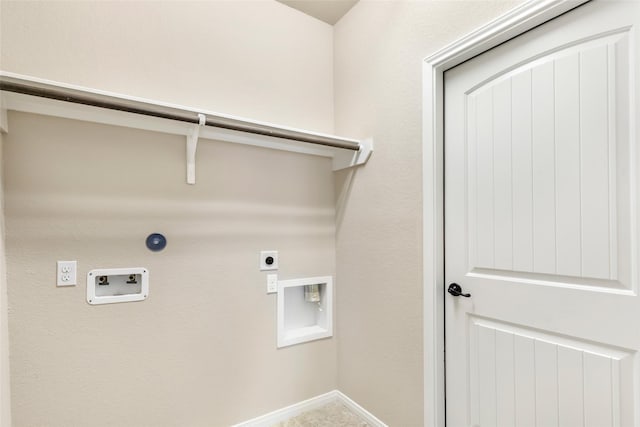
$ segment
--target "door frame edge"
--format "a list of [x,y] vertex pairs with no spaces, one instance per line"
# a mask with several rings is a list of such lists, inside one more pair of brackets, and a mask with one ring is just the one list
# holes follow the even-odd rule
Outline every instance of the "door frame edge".
[[423,287],[424,427],[440,427],[445,425],[444,304],[444,117],[444,72],[463,62],[587,2],[591,0],[528,0],[520,5],[423,59],[423,113],[422,117],[423,129],[422,141],[423,157],[422,161],[423,209]]

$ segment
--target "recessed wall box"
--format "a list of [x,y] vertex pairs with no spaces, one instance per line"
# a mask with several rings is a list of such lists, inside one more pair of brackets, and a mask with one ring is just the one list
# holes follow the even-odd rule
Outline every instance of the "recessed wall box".
[[278,281],[277,310],[277,344],[278,348],[333,336],[333,284],[331,276],[306,278]]
[[92,305],[136,301],[140,301],[147,298],[149,289],[148,270],[144,268],[116,268],[112,269],[95,269],[88,272],[87,277],[87,302]]

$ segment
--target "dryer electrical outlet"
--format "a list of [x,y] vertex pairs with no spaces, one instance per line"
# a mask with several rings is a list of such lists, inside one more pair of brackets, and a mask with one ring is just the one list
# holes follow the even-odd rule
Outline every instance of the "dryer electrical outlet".
[[259,265],[261,271],[269,271],[278,270],[278,251],[274,250],[266,250],[260,252],[259,259]]
[[88,272],[87,277],[87,302],[93,305],[124,302],[140,301],[148,298],[149,288],[149,274],[147,269],[143,268],[116,268],[114,269],[95,269]]

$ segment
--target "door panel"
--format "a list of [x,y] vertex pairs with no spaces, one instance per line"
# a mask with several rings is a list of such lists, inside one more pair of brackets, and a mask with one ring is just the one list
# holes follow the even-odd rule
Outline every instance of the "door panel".
[[[600,279],[583,283],[631,289],[629,271],[620,272],[622,280],[617,280],[619,272],[618,253],[629,254],[630,217],[626,214],[623,222],[617,222],[618,205],[629,206],[631,185],[627,168],[617,171],[618,157],[624,162],[629,159],[630,141],[617,139],[615,117],[628,115],[630,107],[628,97],[629,81],[615,82],[610,78],[620,68],[628,65],[629,49],[614,53],[619,45],[628,39],[628,30],[620,34],[600,38],[548,53],[505,74],[500,74],[466,94],[469,160],[469,206],[476,205],[470,212],[470,227],[471,267],[484,270],[515,271],[564,277],[563,282],[570,278]],[[618,98],[625,98],[621,112],[615,113]],[[618,122],[628,127],[628,116]],[[623,267],[628,270],[630,262],[622,260]]]
[[445,73],[445,283],[459,283],[471,298],[445,296],[447,417],[448,426],[631,426],[640,424],[638,352],[640,348],[640,305],[638,289],[637,140],[638,61],[640,2],[593,1],[471,60]]
[[[619,417],[621,409],[621,395],[633,396],[633,389],[631,381],[620,382],[620,378],[633,378],[633,351],[562,336],[478,317],[470,317],[470,360],[477,361],[477,366],[471,366],[471,408],[477,408],[471,413],[472,425],[518,426],[522,425],[555,426],[596,426],[618,425],[613,417]],[[478,392],[474,393],[473,388],[478,387]]]

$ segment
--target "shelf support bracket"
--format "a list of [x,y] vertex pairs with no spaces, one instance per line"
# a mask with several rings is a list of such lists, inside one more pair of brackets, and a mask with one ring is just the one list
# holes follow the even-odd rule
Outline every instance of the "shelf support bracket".
[[333,159],[333,171],[336,171],[353,167],[365,164],[370,157],[373,151],[373,138],[367,138],[360,141],[360,150],[353,152],[350,151],[336,154]]
[[186,157],[187,179],[187,184],[191,185],[195,184],[195,163],[196,153],[200,130],[202,126],[206,125],[206,116],[203,114],[198,114],[199,119],[199,123],[193,127],[192,132],[186,136],[187,140],[186,145]]
[[8,133],[8,120],[7,109],[5,105],[4,96],[0,95],[0,133]]

